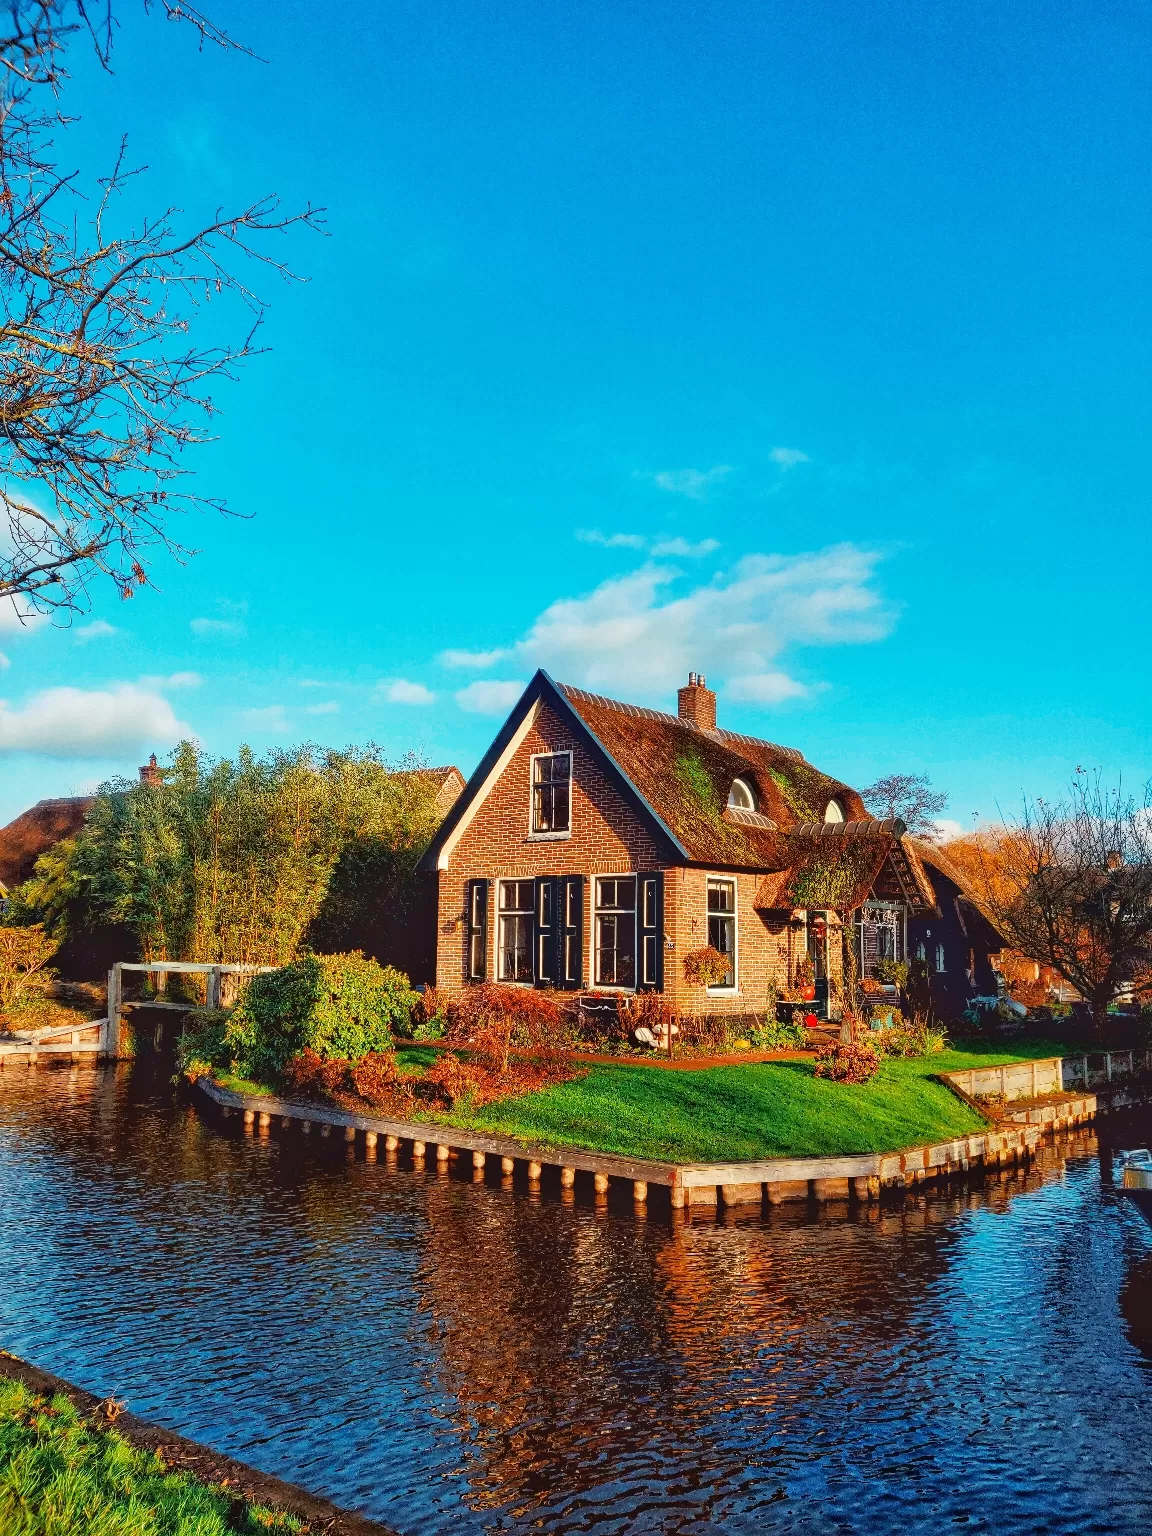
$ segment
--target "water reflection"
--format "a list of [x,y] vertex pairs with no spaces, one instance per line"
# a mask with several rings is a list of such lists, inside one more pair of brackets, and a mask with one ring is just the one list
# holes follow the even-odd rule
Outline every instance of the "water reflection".
[[882,1209],[666,1221],[439,1175],[359,1160],[337,1141],[248,1137],[204,1120],[144,1072],[82,1070],[0,1075],[0,1332],[7,1347],[188,1433],[382,1518],[404,1533],[548,1531],[937,1532],[948,1524],[999,1532],[1141,1532],[1152,1526],[1152,1479],[1145,1435],[1152,1227],[1102,1182],[1112,1144],[1081,1136],[1024,1173]]

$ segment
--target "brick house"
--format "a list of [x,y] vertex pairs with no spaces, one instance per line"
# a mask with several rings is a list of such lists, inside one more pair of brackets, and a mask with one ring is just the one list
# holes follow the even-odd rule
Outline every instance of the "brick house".
[[[679,691],[677,715],[621,703],[554,682],[541,670],[533,678],[426,851],[420,867],[437,886],[436,985],[450,993],[486,981],[577,990],[660,990],[683,1013],[754,1014],[763,1011],[773,986],[780,997],[812,995],[837,1016],[847,938],[866,975],[881,958],[906,958],[910,922],[939,914],[937,899],[916,844],[900,822],[871,820],[857,791],[812,767],[797,750],[717,728],[716,696],[695,673]],[[684,959],[708,945],[728,957],[728,974],[714,987],[690,982]]]

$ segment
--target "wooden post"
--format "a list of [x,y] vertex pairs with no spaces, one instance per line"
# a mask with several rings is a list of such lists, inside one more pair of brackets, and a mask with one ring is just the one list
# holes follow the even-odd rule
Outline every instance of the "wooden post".
[[108,974],[107,1002],[108,1012],[108,1032],[106,1040],[106,1053],[114,1059],[119,1058],[119,1041],[121,998],[121,975],[119,963],[113,965]]
[[258,1118],[258,1128],[261,1133],[265,1134],[269,1132],[271,1125],[271,1117],[269,1113],[265,1112],[260,1112]]
[[472,1151],[472,1160],[473,1168],[477,1170],[483,1170],[486,1162],[486,1154],[481,1151]]
[[1112,1080],[1112,1055],[1110,1051],[1104,1053],[1105,1057],[1105,1061],[1106,1081],[1110,1083]]
[[636,1203],[641,1204],[646,1203],[648,1196],[648,1185],[646,1181],[636,1180],[633,1184],[633,1198]]
[[574,1187],[576,1171],[573,1167],[562,1166],[560,1172],[560,1180],[562,1187],[569,1188]]
[[303,1134],[307,1135],[311,1133],[312,1129],[312,1122],[307,1119],[301,1120],[301,1130]]
[[609,1186],[609,1179],[607,1175],[603,1173],[598,1172],[594,1174],[594,1189],[596,1194],[600,1195],[607,1194]]
[[255,1114],[253,1110],[246,1108],[243,1113],[243,1120],[246,1129],[250,1129],[254,1124],[255,1120]]
[[321,1137],[326,1138],[330,1137],[331,1131],[331,1125],[327,1122],[322,1122],[320,1125],[320,1133]]
[[447,1164],[450,1156],[450,1147],[444,1144],[438,1144],[436,1150],[436,1157],[438,1164]]
[[1034,1059],[1031,1064],[1031,1097],[1034,1098],[1037,1096],[1037,1067]]
[[206,987],[206,1007],[211,1010],[218,1010],[221,1005],[221,969],[215,965],[208,973]]
[[365,1134],[365,1145],[366,1149],[371,1150],[376,1149],[378,1138],[376,1131],[368,1130]]
[[415,1139],[412,1144],[412,1152],[414,1160],[418,1162],[423,1161],[426,1155],[426,1142]]
[[[385,1148],[386,1152],[396,1152],[399,1146],[399,1137],[388,1133],[385,1138]],[[376,1133],[366,1133],[372,1135],[374,1143],[376,1139]]]
[[344,1129],[344,1139],[346,1143],[354,1143],[356,1136],[356,1130],[354,1126],[346,1126]]
[[537,1161],[528,1161],[528,1174],[529,1182],[534,1184],[539,1183],[542,1173],[542,1165]]
[[502,1157],[501,1162],[501,1171],[504,1176],[510,1176],[514,1173],[515,1165],[514,1159],[509,1157]]

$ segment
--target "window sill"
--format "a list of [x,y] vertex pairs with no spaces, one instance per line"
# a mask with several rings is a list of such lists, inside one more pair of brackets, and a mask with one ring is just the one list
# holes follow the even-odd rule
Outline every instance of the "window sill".
[[527,841],[557,841],[570,839],[572,835],[571,830],[560,832],[529,832]]

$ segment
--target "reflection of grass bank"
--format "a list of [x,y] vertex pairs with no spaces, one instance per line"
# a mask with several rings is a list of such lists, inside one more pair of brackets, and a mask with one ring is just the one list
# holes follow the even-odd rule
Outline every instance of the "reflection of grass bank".
[[[436,1121],[552,1146],[567,1145],[671,1162],[742,1161],[768,1157],[803,1157],[878,1152],[945,1140],[981,1130],[983,1123],[973,1110],[936,1079],[935,1074],[1060,1054],[1050,1042],[1040,1040],[1005,1050],[985,1041],[918,1059],[886,1059],[876,1077],[864,1085],[848,1085],[815,1078],[811,1061],[781,1061],[684,1072],[629,1066],[593,1066],[584,1077],[470,1111],[441,1112]],[[411,1047],[400,1052],[405,1069],[417,1072],[434,1054]],[[223,1084],[241,1092],[267,1091],[220,1075]]]
[[8,1536],[193,1536],[227,1536],[231,1533],[299,1532],[305,1528],[301,1521],[230,1496],[185,1472],[169,1471],[157,1453],[137,1449],[113,1430],[93,1424],[64,1394],[46,1398],[19,1381],[0,1375],[0,1529]]

